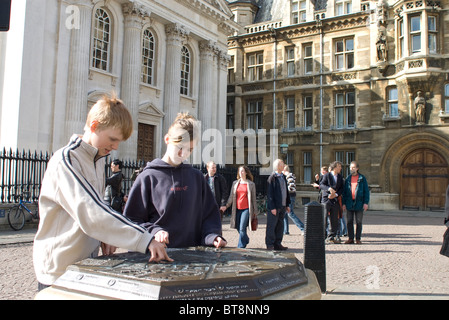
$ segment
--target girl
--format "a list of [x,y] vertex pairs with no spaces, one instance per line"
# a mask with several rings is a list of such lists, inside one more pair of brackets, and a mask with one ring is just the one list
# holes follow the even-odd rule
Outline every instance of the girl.
[[250,221],[250,218],[257,216],[256,191],[255,183],[252,181],[253,177],[249,169],[245,166],[238,167],[237,180],[233,182],[230,195],[226,206],[227,208],[232,205],[231,228],[236,228],[239,232],[239,237],[238,248],[245,248],[249,242],[249,238],[246,230],[248,226]]
[[186,113],[182,113],[177,116],[164,138],[167,148],[165,155],[160,159],[156,159],[149,163],[138,176],[130,192],[125,208],[124,215],[136,223],[148,230],[155,240],[168,246],[176,248],[205,245],[207,246],[224,247],[227,242],[221,237],[222,230],[219,210],[210,188],[207,184],[201,172],[184,162],[190,155],[199,137],[197,121],[194,117]]

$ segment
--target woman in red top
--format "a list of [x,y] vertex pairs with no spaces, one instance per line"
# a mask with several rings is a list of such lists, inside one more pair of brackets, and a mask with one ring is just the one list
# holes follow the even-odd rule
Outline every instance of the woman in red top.
[[256,190],[255,183],[252,181],[253,177],[249,169],[245,166],[241,166],[238,168],[237,179],[233,183],[228,201],[226,207],[227,208],[232,205],[231,224],[231,228],[236,228],[239,232],[239,237],[238,248],[245,248],[249,242],[249,238],[246,230],[248,226],[251,228],[251,224],[249,224],[250,217],[257,215],[256,194]]

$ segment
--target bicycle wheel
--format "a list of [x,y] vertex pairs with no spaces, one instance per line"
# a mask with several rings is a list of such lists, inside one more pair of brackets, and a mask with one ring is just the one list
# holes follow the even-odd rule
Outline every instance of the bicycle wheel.
[[19,206],[13,206],[8,212],[7,219],[8,217],[8,222],[12,229],[17,231],[22,229],[24,227],[25,221],[25,215],[22,208]]

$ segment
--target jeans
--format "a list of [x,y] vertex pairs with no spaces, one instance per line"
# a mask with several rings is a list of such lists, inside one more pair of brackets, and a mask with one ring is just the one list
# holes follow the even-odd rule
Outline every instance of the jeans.
[[346,235],[348,233],[347,228],[347,224],[343,215],[342,214],[342,218],[339,219],[340,225],[339,231],[338,234],[340,236]]
[[249,224],[249,209],[245,209],[241,210],[237,209],[236,212],[236,227],[238,228],[239,234],[238,248],[246,248],[246,247],[249,242],[249,238],[247,234],[247,228]]
[[267,210],[267,218],[266,233],[265,242],[267,247],[280,246],[283,238],[284,222],[285,215],[286,209],[285,211],[286,206],[276,210],[276,215],[272,214],[271,210]]
[[355,236],[356,240],[360,240],[361,238],[362,228],[363,214],[363,210],[357,211],[347,210],[347,220],[348,238],[352,240],[354,240],[354,217],[355,215],[356,225],[356,232]]
[[284,222],[284,234],[288,234],[289,232],[289,227],[288,217],[291,217],[290,218],[301,231],[304,231],[304,225],[302,221],[297,217],[293,210],[293,209],[295,205],[295,199],[296,198],[292,197],[290,198],[291,202],[289,206],[290,210],[290,212],[285,215]]

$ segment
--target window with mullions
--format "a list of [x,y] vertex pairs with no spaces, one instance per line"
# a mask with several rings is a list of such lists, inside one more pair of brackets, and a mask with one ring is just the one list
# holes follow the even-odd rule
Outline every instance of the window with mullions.
[[182,47],[181,56],[181,80],[180,93],[184,95],[189,95],[190,77],[190,62],[191,64],[190,57],[190,53],[189,49],[185,46]]
[[405,53],[404,48],[404,24],[403,20],[400,20],[399,23],[399,57],[403,57]]
[[305,0],[301,1],[296,0],[292,0],[292,24],[295,24],[306,21],[306,2]]
[[154,60],[155,43],[153,35],[149,29],[146,29],[143,34],[142,49],[142,63],[141,82],[148,84],[153,84],[154,70],[153,68]]
[[248,54],[248,60],[247,58],[248,63],[247,68],[247,77],[248,81],[261,80],[263,79],[263,53],[254,53],[252,54]]
[[353,151],[336,151],[335,156],[336,161],[340,161],[342,163],[342,167],[341,174],[343,178],[346,178],[350,173],[350,163],[355,160],[355,152]]
[[307,130],[311,130],[313,125],[313,97],[311,94],[310,96],[308,95],[309,96],[304,96],[304,104],[303,108],[304,116],[304,128]]
[[352,91],[348,92],[336,93],[335,98],[335,125],[337,129],[350,128],[355,128],[355,93]]
[[397,87],[391,87],[387,89],[388,95],[388,113],[390,117],[399,117],[398,104],[398,92]]
[[92,67],[105,71],[109,71],[110,49],[111,33],[111,20],[107,12],[103,9],[100,8],[96,10],[95,14],[93,32],[92,55]]
[[414,16],[410,18],[410,27],[411,45],[411,49],[412,53],[416,53],[421,51],[421,16]]
[[449,84],[445,84],[445,102],[444,113],[449,114]]
[[337,0],[335,4],[335,15],[337,16],[352,13],[352,2],[347,0]]
[[337,70],[341,70],[350,69],[354,67],[354,39],[350,38],[348,39],[340,39],[335,42],[335,65]]
[[262,101],[251,101],[247,103],[247,129],[253,129],[256,131],[260,129],[262,129]]
[[303,155],[303,161],[304,179],[304,183],[306,183],[308,184],[312,182],[312,152],[304,152]]
[[437,17],[435,16],[429,16],[428,19],[428,45],[429,53],[437,53]]
[[289,129],[294,129],[295,127],[295,98],[293,97],[288,97],[285,99],[286,107],[286,113],[287,119],[286,117],[287,123],[286,128]]
[[308,44],[303,46],[304,67],[304,72],[305,74],[309,74],[313,72],[313,63],[312,48],[312,44]]
[[290,77],[295,75],[295,64],[294,47],[287,47],[286,50],[286,54],[287,72],[287,76],[289,76]]

